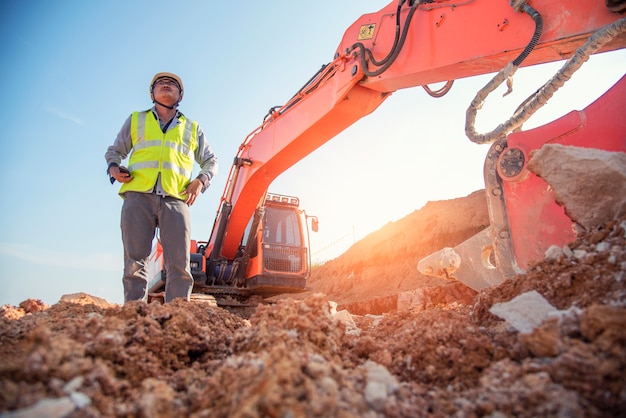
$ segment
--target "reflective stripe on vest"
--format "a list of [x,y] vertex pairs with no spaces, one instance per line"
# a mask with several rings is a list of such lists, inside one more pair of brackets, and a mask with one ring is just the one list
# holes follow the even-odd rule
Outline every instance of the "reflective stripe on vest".
[[127,191],[150,192],[154,187],[160,172],[162,187],[168,195],[182,199],[181,193],[189,182],[192,174],[194,153],[197,148],[197,123],[180,116],[180,123],[166,132],[162,132],[157,119],[151,111],[133,113],[131,121],[131,134],[133,150],[129,160],[129,169],[134,178],[131,182],[123,184],[120,190],[120,195]]

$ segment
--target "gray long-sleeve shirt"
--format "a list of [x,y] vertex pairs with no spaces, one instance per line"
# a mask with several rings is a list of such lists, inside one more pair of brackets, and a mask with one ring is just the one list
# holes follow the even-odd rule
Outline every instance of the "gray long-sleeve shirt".
[[[217,173],[218,165],[217,158],[213,153],[209,144],[200,126],[198,126],[197,133],[198,147],[195,152],[194,156],[195,160],[200,166],[200,172],[197,177],[203,184],[202,193],[209,187],[211,180]],[[131,127],[131,116],[129,116],[124,123],[117,136],[112,146],[108,147],[105,157],[109,169],[113,164],[119,166],[124,159],[129,155],[132,150]],[[172,129],[182,122],[179,119],[182,114],[179,110],[171,123],[167,125],[167,121],[160,120],[154,106],[151,110],[159,122],[161,129]],[[161,186],[159,177],[154,190],[159,194],[165,194]]]

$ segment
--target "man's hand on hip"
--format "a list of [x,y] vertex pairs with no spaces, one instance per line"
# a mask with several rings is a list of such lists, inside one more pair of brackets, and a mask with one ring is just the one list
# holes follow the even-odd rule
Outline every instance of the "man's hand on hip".
[[201,192],[203,186],[202,182],[198,179],[193,179],[195,180],[191,181],[184,191],[182,193],[185,197],[185,201],[190,207],[194,203],[196,199]]

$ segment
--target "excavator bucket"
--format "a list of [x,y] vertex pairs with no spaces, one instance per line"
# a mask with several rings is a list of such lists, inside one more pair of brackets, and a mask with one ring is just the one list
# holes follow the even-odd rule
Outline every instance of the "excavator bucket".
[[620,216],[623,211],[623,200],[616,198],[626,186],[626,120],[623,116],[623,105],[626,101],[626,75],[608,91],[582,111],[573,111],[548,124],[531,130],[513,133],[493,144],[485,161],[485,188],[491,226],[454,248],[446,248],[426,257],[419,262],[418,269],[422,274],[458,280],[477,291],[526,271],[530,263],[543,259],[546,251],[552,246],[562,247],[576,239],[576,231],[588,229],[597,223],[599,217],[611,219]]

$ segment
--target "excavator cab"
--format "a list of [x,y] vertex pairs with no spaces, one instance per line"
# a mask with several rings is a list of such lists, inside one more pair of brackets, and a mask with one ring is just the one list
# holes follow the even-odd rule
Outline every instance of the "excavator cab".
[[[249,289],[255,294],[269,296],[274,294],[298,292],[304,290],[310,271],[310,259],[307,216],[299,206],[299,199],[295,197],[275,194],[268,194],[265,199],[262,217],[250,244],[255,247],[250,249],[250,259],[245,277],[245,287]],[[313,217],[313,225],[318,220]]]

